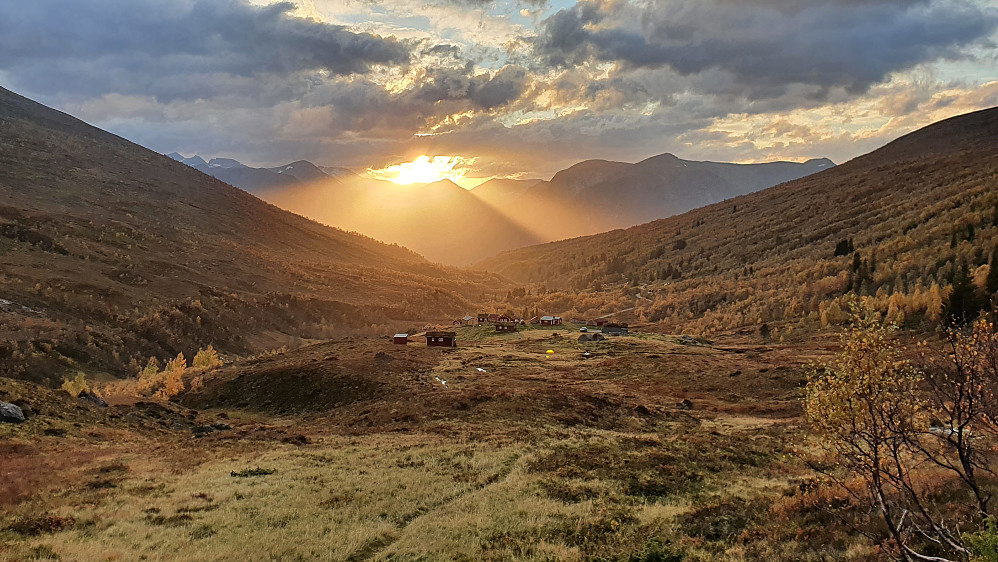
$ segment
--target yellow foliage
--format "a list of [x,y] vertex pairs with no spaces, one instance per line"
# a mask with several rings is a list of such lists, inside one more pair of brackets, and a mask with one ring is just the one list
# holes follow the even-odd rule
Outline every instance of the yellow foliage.
[[195,356],[192,362],[192,367],[200,369],[210,369],[221,366],[224,363],[219,359],[217,351],[210,345],[206,348],[200,349]]
[[73,379],[66,378],[61,386],[62,389],[74,397],[79,395],[83,392],[89,392],[89,386],[86,380],[85,373],[79,371]]

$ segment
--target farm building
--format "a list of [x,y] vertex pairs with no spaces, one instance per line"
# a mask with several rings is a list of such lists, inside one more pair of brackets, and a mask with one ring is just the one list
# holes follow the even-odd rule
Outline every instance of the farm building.
[[475,317],[473,317],[469,315],[467,315],[461,319],[463,324],[466,325],[470,326],[475,324]]
[[407,345],[408,341],[408,334],[404,333],[394,334],[393,341],[396,344],[403,345]]
[[427,346],[444,347],[456,347],[456,333],[449,331],[429,331],[425,334]]
[[517,323],[514,321],[508,321],[506,322],[497,322],[495,325],[495,331],[498,333],[514,333],[518,331]]
[[544,326],[555,326],[562,325],[562,318],[559,316],[542,316],[540,319],[540,324]]
[[487,318],[487,322],[491,324],[493,324],[499,320],[499,315],[497,314],[489,314]]
[[605,319],[599,319],[595,320],[595,325],[598,327],[602,327],[608,324],[608,321]]
[[613,336],[621,336],[628,335],[628,326],[625,322],[624,324],[607,324],[603,327],[602,332],[604,335]]
[[481,313],[477,315],[477,324],[479,325],[486,324],[488,321],[489,316],[490,315]]
[[505,315],[500,315],[495,322],[500,323],[515,322],[515,319],[509,316]]

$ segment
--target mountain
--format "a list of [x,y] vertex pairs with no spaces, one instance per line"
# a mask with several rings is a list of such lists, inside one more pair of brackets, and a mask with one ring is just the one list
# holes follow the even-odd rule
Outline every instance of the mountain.
[[834,166],[829,159],[813,159],[804,163],[776,162],[757,164],[737,164],[683,160],[671,154],[662,154],[634,164],[596,160],[584,161],[558,173],[550,181],[537,183],[520,198],[508,201],[528,223],[547,223],[549,239],[566,238],[626,227],[677,214],[812,174]]
[[285,176],[291,176],[301,182],[309,182],[328,179],[331,177],[317,166],[305,160],[300,160],[286,165],[273,168],[269,168],[270,171]]
[[980,286],[988,271],[988,260],[998,243],[998,109],[989,109],[942,121],[898,139],[873,152],[824,171],[777,186],[636,227],[515,250],[481,262],[478,268],[503,274],[525,284],[540,284],[549,289],[510,306],[534,306],[539,302],[575,303],[575,311],[547,309],[581,315],[633,306],[636,318],[661,324],[661,330],[689,330],[704,333],[766,322],[783,322],[792,329],[843,321],[849,293],[857,296],[892,320],[911,327],[936,325],[950,284],[964,264]]
[[[188,158],[184,157],[178,153],[174,152],[167,156],[231,185],[252,193],[256,193],[269,189],[294,186],[301,183],[301,179],[294,173],[285,173],[285,167],[271,168],[255,168],[247,166],[233,159],[227,158],[216,158],[206,161],[198,155]],[[301,161],[288,165],[292,169],[299,169],[301,175],[308,176],[309,172],[304,164],[316,168],[310,163]]]
[[0,89],[0,356],[0,374],[51,382],[81,370],[103,376],[133,372],[152,357],[163,359],[184,352],[189,359],[198,348],[212,344],[224,354],[252,354],[310,339],[357,332],[386,333],[435,318],[447,318],[474,310],[473,299],[504,284],[499,278],[435,266],[409,250],[319,224],[278,208],[199,171],[6,90]]
[[503,178],[493,178],[473,188],[473,194],[483,201],[495,207],[504,205],[514,202],[520,197],[524,195],[533,187],[542,181],[537,179],[523,180]]
[[593,160],[582,162],[555,175],[550,181],[495,178],[467,191],[450,182],[403,186],[347,173],[331,178],[327,168],[318,168],[305,161],[266,170],[274,174],[294,175],[301,183],[235,176],[230,170],[205,170],[276,205],[333,226],[361,232],[381,240],[405,245],[434,261],[454,265],[466,265],[507,250],[526,245],[599,232],[667,216],[790,180],[834,166],[828,159],[812,160],[802,164],[783,162],[748,165],[685,161],[668,154],[634,164]]
[[388,242],[403,244],[434,261],[448,264],[465,265],[505,250],[547,241],[528,228],[516,222],[473,193],[448,180],[427,184],[398,185],[390,182],[358,177],[350,178],[345,177],[340,180],[330,178],[285,189],[264,190],[259,193],[260,197],[282,208],[293,210],[323,223],[358,232]]

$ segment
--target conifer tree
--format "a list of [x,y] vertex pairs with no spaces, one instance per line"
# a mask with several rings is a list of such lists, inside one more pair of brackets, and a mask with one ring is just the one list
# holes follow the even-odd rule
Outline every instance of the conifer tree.
[[948,302],[946,306],[945,317],[950,323],[962,324],[974,320],[983,307],[983,305],[970,276],[968,267],[965,262],[961,262],[955,269],[955,273]]

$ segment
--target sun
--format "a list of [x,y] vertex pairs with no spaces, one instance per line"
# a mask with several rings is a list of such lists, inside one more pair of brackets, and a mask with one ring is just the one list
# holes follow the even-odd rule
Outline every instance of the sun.
[[420,183],[432,183],[446,179],[450,180],[464,188],[471,189],[489,178],[475,178],[467,177],[471,166],[477,158],[466,158],[459,156],[432,156],[422,155],[410,162],[405,162],[378,169],[368,169],[368,175],[380,179],[391,181],[400,185],[408,185]]

